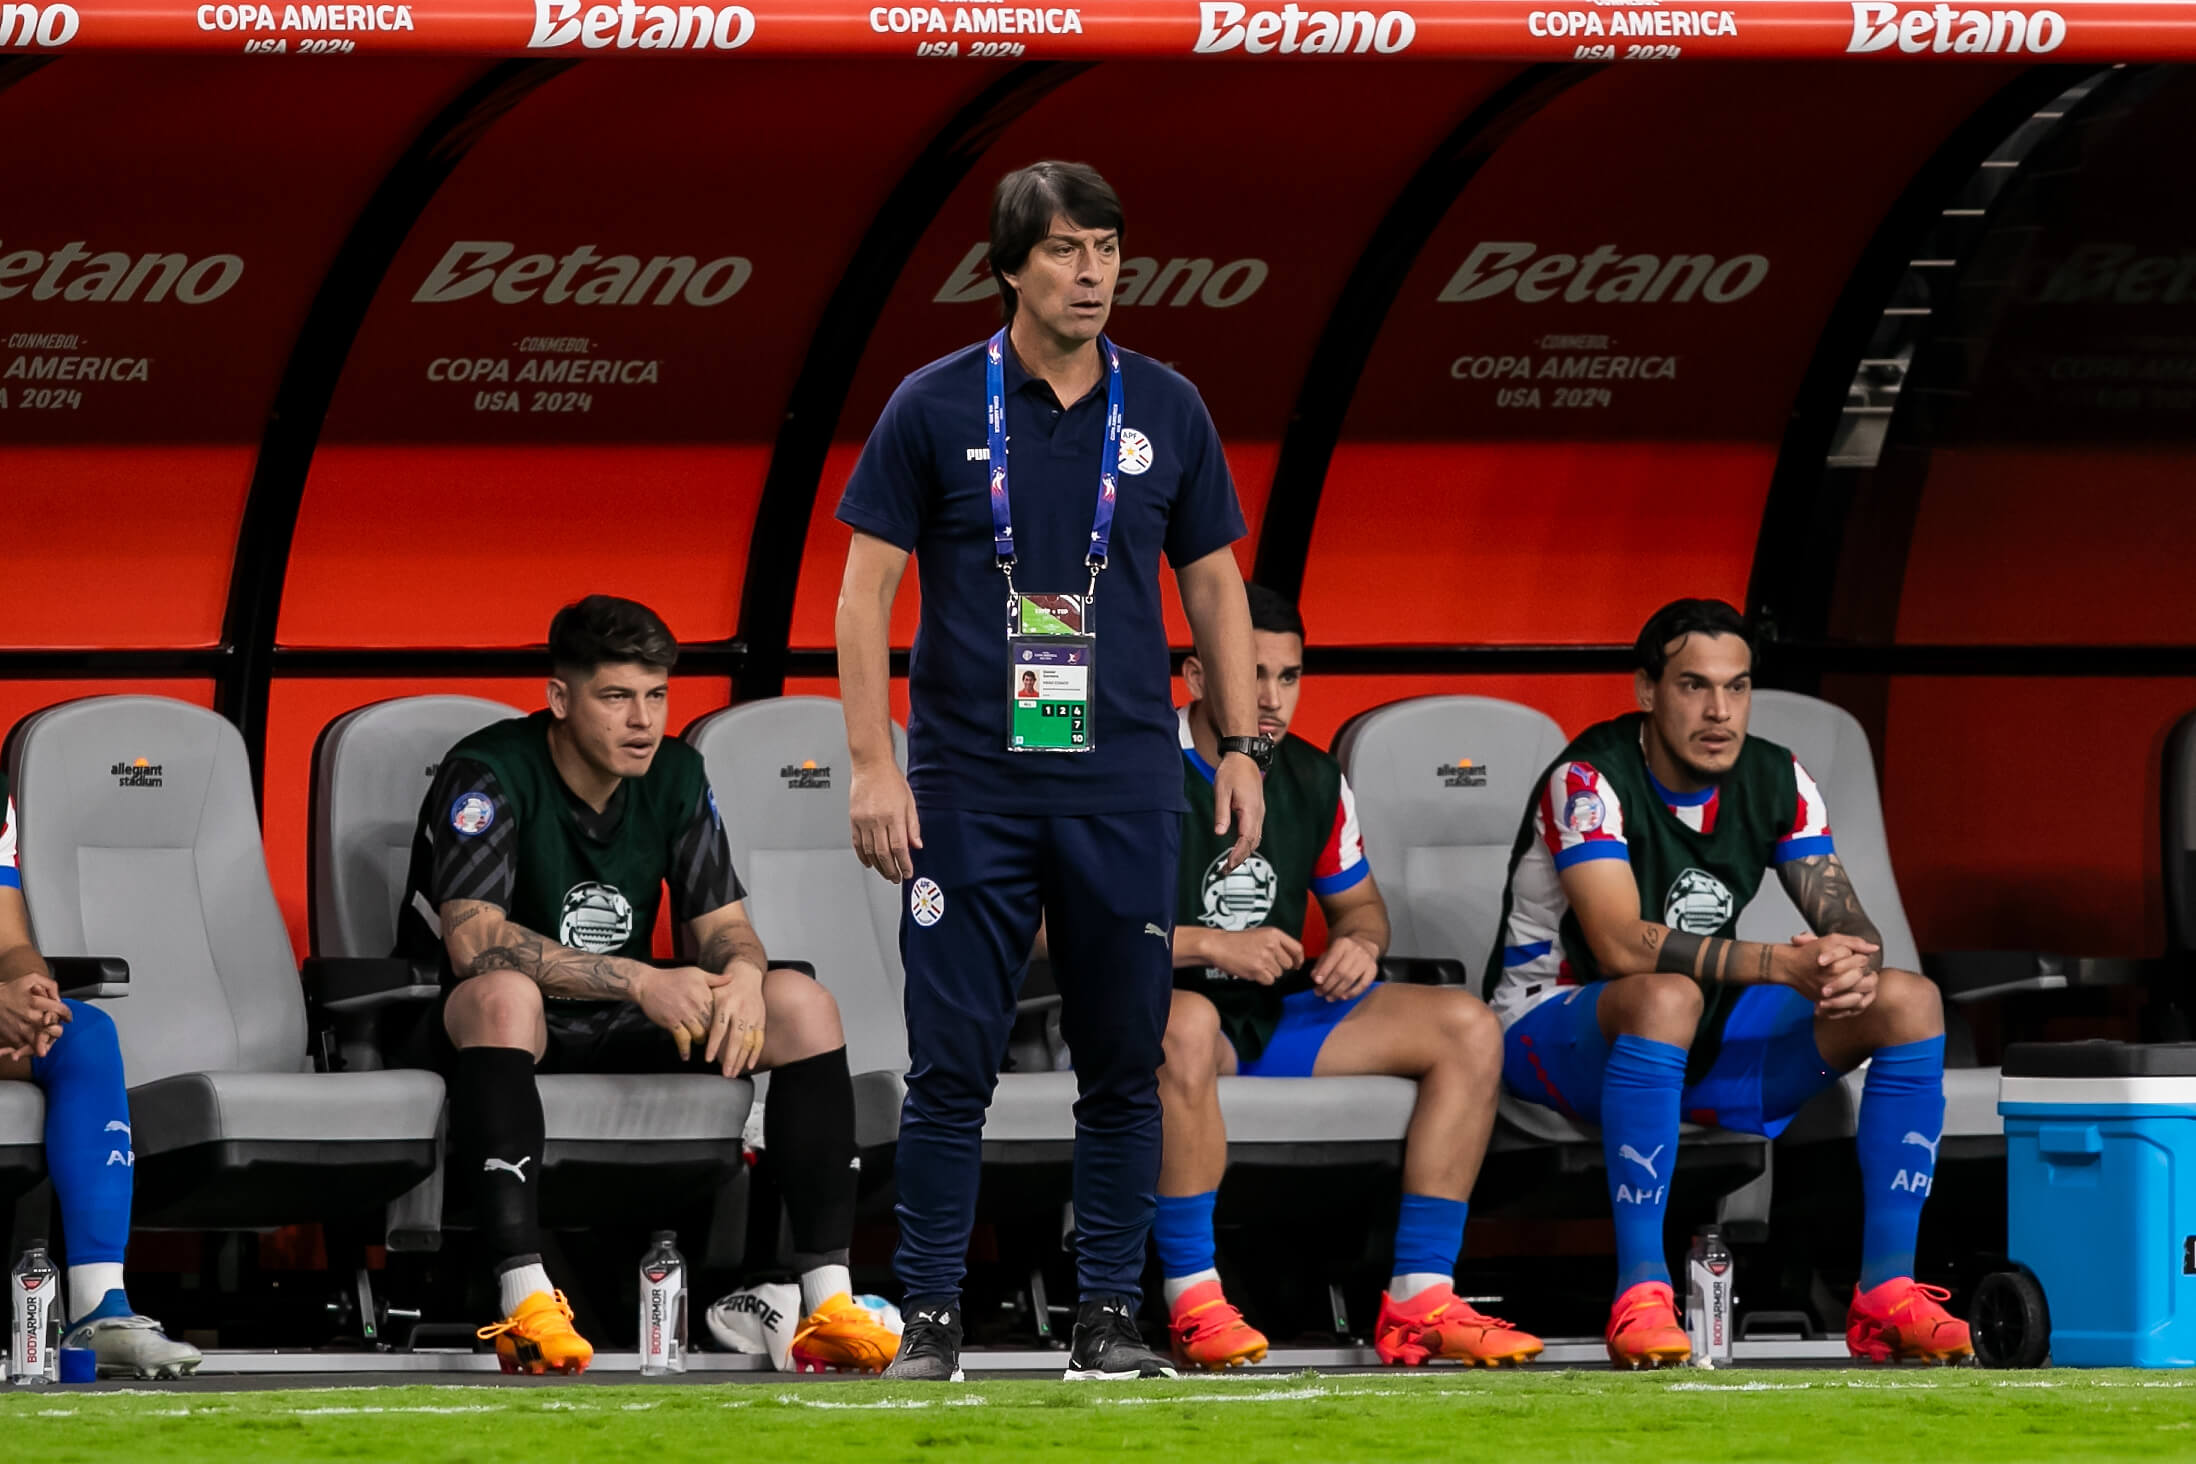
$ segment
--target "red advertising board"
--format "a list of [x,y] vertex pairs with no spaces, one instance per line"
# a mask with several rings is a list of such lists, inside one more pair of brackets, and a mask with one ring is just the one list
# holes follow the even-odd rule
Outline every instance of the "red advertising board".
[[920,145],[990,72],[787,63],[728,86],[706,66],[576,68],[541,88],[490,129],[455,169],[398,250],[349,358],[308,479],[279,633],[285,645],[503,645],[539,642],[555,607],[594,590],[651,602],[684,640],[730,635],[755,507],[789,394],[818,320],[871,218]]
[[2010,57],[2095,62],[2196,59],[2196,0],[2081,0],[1966,6],[1893,0],[1437,0],[1382,0],[1372,9],[1341,9],[1271,0],[1114,0],[1066,5],[997,0],[942,4],[872,4],[862,0],[654,3],[632,0],[414,0],[409,3],[261,3],[257,0],[7,0],[0,4],[0,51],[125,50],[277,55],[371,54],[749,56],[1063,59],[1211,57],[1273,62],[1302,58],[1414,58],[1618,61],[1845,58],[1913,63]]
[[132,57],[96,57],[39,70],[0,94],[0,230],[0,501],[7,515],[9,602],[0,643],[35,646],[204,646],[217,640],[236,534],[270,406],[306,314],[359,210],[422,122],[478,70],[476,63],[420,60],[339,73],[267,75],[236,59],[185,67]]
[[[1420,252],[1361,379],[1325,485],[1305,586],[1306,612],[1322,639],[1368,643],[1628,643],[1655,606],[1683,594],[1743,600],[1764,498],[1801,378],[1858,256],[1913,172],[2008,74],[2000,69],[1920,73],[1784,64],[1605,73],[1562,95],[1491,157]],[[1852,119],[1876,118],[1861,139]]]

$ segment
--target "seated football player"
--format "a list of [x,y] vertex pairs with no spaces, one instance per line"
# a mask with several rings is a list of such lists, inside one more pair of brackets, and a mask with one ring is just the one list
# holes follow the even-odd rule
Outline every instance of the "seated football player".
[[[796,1367],[882,1370],[898,1341],[852,1300],[847,1260],[859,1174],[851,1087],[839,1010],[825,988],[797,970],[771,968],[743,908],[744,893],[700,754],[666,734],[668,682],[678,646],[661,620],[642,604],[597,594],[559,610],[550,627],[547,709],[473,732],[448,752],[420,812],[400,919],[399,954],[441,964],[452,1171],[470,1181],[496,1271],[504,1320],[486,1328],[507,1370],[581,1372],[594,1355],[540,1259],[538,1194],[546,1123],[535,1077],[538,1072],[773,1074],[764,1130],[788,1212],[805,1317],[792,1346]],[[651,937],[665,885],[695,964],[664,970],[649,963]]]
[[[1183,666],[1191,701],[1179,714],[1186,797],[1174,956],[1177,973],[1160,1075],[1165,1140],[1155,1223],[1175,1357],[1183,1365],[1216,1369],[1261,1359],[1268,1343],[1224,1297],[1214,1263],[1213,1207],[1226,1162],[1226,1137],[1216,1082],[1224,1074],[1289,1077],[1384,1073],[1419,1080],[1408,1133],[1392,1277],[1377,1320],[1375,1344],[1384,1362],[1416,1364],[1436,1357],[1486,1365],[1524,1362],[1543,1350],[1540,1340],[1475,1311],[1451,1289],[1473,1184],[1494,1123],[1501,1063],[1500,1029],[1487,1007],[1467,990],[1381,983],[1377,964],[1390,936],[1384,903],[1363,855],[1350,790],[1334,757],[1287,733],[1302,691],[1303,625],[1295,606],[1271,589],[1248,586],[1257,661],[1260,734],[1276,744],[1265,780],[1266,821],[1260,849],[1230,873],[1230,837],[1216,832],[1212,782],[1220,735],[1195,657]],[[1309,899],[1318,898],[1329,932],[1326,949],[1307,969],[1301,938]]]
[[[1754,655],[1749,625],[1721,601],[1679,600],[1654,613],[1635,648],[1637,711],[1593,726],[1573,740],[1539,781],[1512,851],[1501,942],[1485,973],[1490,1002],[1505,1026],[1505,1082],[1522,1097],[1601,1127],[1615,1223],[1619,1276],[1605,1344],[1618,1367],[1664,1366],[1690,1358],[1665,1263],[1664,1220],[1681,1119],[1774,1138],[1813,1095],[1868,1060],[1856,1141],[1865,1201],[1859,1279],[1846,1321],[1850,1353],[1873,1361],[1969,1358],[1969,1329],[1941,1307],[1948,1294],[1913,1278],[1917,1229],[1941,1134],[1944,1025],[1938,990],[1920,974],[1880,967],[1880,941],[1837,855],[1823,795],[1789,750],[1748,733]],[[1735,940],[1738,916],[1772,868],[1812,931],[1784,945]]]
[[135,1314],[127,1300],[123,1266],[130,1229],[134,1157],[122,1056],[114,1021],[96,1006],[63,997],[32,940],[17,861],[15,814],[4,775],[0,775],[0,1081],[32,1082],[43,1090],[45,1158],[62,1214],[67,1264],[69,1326],[61,1345],[92,1350],[100,1377],[166,1377],[190,1374],[203,1360],[197,1348],[167,1338],[154,1320]]

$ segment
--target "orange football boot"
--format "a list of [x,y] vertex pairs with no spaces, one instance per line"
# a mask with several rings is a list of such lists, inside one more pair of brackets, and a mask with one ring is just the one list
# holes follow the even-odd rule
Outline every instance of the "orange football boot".
[[1188,1289],[1173,1305],[1168,1330],[1174,1359],[1179,1367],[1218,1371],[1261,1361],[1268,1351],[1268,1338],[1247,1324],[1239,1310],[1225,1300],[1219,1280],[1213,1278]]
[[479,1329],[476,1335],[483,1340],[493,1339],[503,1373],[523,1372],[537,1375],[553,1371],[574,1375],[584,1372],[592,1361],[594,1349],[572,1326],[572,1310],[562,1291],[532,1293],[505,1320]]
[[1610,1362],[1619,1369],[1656,1368],[1686,1364],[1692,1356],[1689,1336],[1676,1317],[1673,1288],[1666,1282],[1641,1282],[1625,1290],[1614,1302],[1605,1339]]
[[1450,1286],[1436,1285],[1400,1304],[1385,1292],[1374,1332],[1375,1349],[1384,1364],[1416,1366],[1435,1359],[1460,1362],[1467,1366],[1521,1366],[1543,1352],[1542,1340],[1516,1329],[1504,1320],[1483,1315],[1455,1294]]
[[818,1373],[830,1370],[881,1373],[897,1353],[901,1337],[880,1323],[868,1309],[855,1303],[848,1293],[840,1292],[825,1300],[798,1325],[791,1342],[789,1360],[795,1373]]
[[1934,1364],[1971,1361],[1974,1355],[1969,1326],[1947,1312],[1941,1305],[1951,1294],[1943,1288],[1919,1284],[1912,1277],[1899,1277],[1884,1282],[1866,1293],[1856,1289],[1848,1314],[1847,1338],[1850,1355],[1877,1363],[1911,1360]]

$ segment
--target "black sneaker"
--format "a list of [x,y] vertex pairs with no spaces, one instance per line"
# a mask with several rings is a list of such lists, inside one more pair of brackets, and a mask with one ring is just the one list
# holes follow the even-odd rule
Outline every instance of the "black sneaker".
[[1136,1325],[1133,1302],[1117,1298],[1086,1301],[1078,1308],[1068,1364],[1063,1376],[1068,1381],[1175,1378],[1179,1375],[1167,1361],[1146,1345]]
[[910,1307],[903,1316],[904,1329],[898,1353],[881,1375],[887,1380],[951,1382],[965,1381],[959,1362],[963,1331],[957,1306],[930,1304]]

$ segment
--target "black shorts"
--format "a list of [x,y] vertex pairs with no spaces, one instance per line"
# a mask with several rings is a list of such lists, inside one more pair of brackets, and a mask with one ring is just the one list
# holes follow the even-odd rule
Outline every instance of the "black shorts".
[[[681,1061],[672,1034],[654,1024],[637,1005],[626,1002],[547,998],[543,1003],[548,1042],[536,1070],[541,1074],[635,1074],[708,1073],[722,1070],[702,1058],[706,1042],[694,1041],[689,1059]],[[446,988],[429,1021],[422,1025],[432,1054],[422,1065],[448,1072],[457,1051],[448,1036],[442,1010],[453,988]]]

